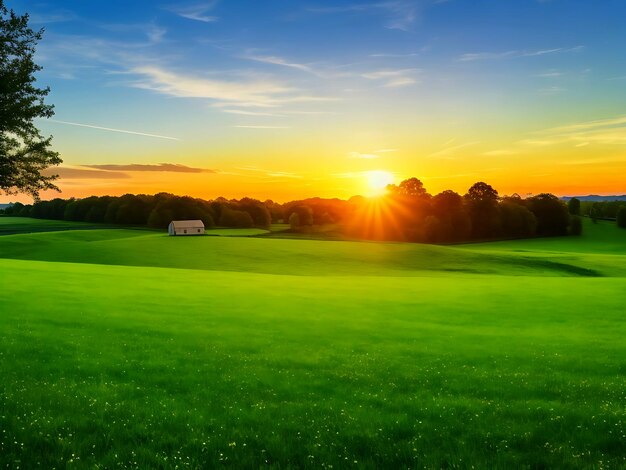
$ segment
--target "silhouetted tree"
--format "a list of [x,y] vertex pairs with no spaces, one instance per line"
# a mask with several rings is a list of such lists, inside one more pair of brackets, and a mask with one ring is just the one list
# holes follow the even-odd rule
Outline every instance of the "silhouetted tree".
[[271,221],[271,216],[269,211],[265,204],[258,200],[245,197],[238,202],[238,209],[247,212],[252,218],[254,226],[267,229],[270,225]]
[[419,179],[415,177],[410,178],[402,181],[399,185],[391,184],[387,186],[387,191],[392,194],[396,195],[412,197],[421,197],[426,196],[427,192],[422,183]]
[[617,226],[622,228],[626,228],[626,207],[620,207],[618,211],[617,212],[616,223],[617,221]]
[[583,228],[581,216],[574,215],[571,218],[569,230],[569,234],[574,236],[578,236],[582,235]]
[[556,236],[567,235],[569,223],[569,213],[565,204],[557,197],[548,193],[543,193],[528,199],[528,207],[535,216],[537,220],[537,234],[540,236]]
[[527,208],[517,203],[511,202],[511,198],[506,201],[501,203],[499,209],[501,222],[502,234],[507,237],[520,238],[527,237],[531,237],[535,235],[537,224],[536,216]]
[[238,210],[231,209],[230,207],[223,207],[219,221],[219,225],[223,227],[244,228],[250,228],[254,226],[254,223],[251,216],[246,212]]
[[580,215],[581,205],[581,204],[580,200],[574,197],[568,201],[568,210],[571,215]]
[[50,149],[51,137],[43,138],[33,121],[38,118],[49,118],[54,114],[53,107],[43,102],[50,90],[36,87],[34,74],[42,68],[34,62],[35,47],[42,37],[43,30],[35,31],[28,26],[29,15],[20,16],[5,7],[3,0],[0,0],[0,189],[9,194],[24,192],[38,199],[40,190],[59,189],[52,183],[57,176],[44,176],[41,172],[48,167],[62,162],[58,154]]
[[464,208],[462,196],[455,192],[450,190],[446,190],[432,197],[431,209],[433,213],[439,221],[438,236],[437,242],[447,242],[467,240],[471,232],[471,222],[469,217]]
[[271,223],[281,223],[284,219],[284,213],[283,206],[269,199],[263,203],[267,208],[270,214],[271,219]]
[[498,193],[493,187],[486,183],[482,182],[478,182],[471,186],[464,197],[468,205],[472,228],[472,236],[477,239],[492,238],[499,236],[501,231],[501,226],[498,203]]

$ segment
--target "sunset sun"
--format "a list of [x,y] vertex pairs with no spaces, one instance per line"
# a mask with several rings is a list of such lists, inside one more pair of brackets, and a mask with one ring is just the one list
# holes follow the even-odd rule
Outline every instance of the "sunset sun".
[[381,196],[385,193],[386,187],[394,182],[394,177],[392,173],[387,171],[377,170],[375,171],[371,171],[366,173],[367,188],[367,195],[371,197]]

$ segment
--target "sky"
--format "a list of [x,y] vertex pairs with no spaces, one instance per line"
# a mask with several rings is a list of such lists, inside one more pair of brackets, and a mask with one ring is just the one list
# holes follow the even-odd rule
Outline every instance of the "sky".
[[[432,195],[449,188],[463,194],[476,181],[488,182],[502,194],[551,192],[558,195],[626,194],[626,2],[619,0],[390,0],[373,1],[315,0],[308,1],[182,0],[61,0],[57,1],[7,0],[5,5],[19,13],[29,12],[32,27],[46,29],[35,59],[42,67],[37,84],[51,87],[48,102],[55,105],[55,117],[36,122],[44,135],[54,135],[53,146],[65,162],[54,170],[63,193],[45,192],[41,198],[168,192],[209,199],[251,197],[284,201],[314,196],[347,198],[355,194],[369,195],[386,184],[417,176]],[[0,202],[31,199],[2,195]]]

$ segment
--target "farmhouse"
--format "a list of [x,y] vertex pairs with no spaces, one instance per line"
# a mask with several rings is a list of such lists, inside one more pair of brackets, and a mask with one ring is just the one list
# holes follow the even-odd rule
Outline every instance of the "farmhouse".
[[191,235],[203,235],[205,231],[204,223],[200,220],[183,220],[181,221],[171,221],[168,227],[168,232],[170,236]]

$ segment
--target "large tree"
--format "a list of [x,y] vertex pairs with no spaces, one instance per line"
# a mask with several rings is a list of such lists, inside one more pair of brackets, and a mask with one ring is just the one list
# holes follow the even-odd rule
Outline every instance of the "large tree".
[[35,31],[28,26],[28,15],[19,15],[5,7],[4,1],[0,0],[0,189],[8,194],[27,193],[38,199],[40,191],[48,189],[59,189],[52,183],[56,176],[44,176],[41,171],[52,165],[57,165],[62,162],[57,153],[50,149],[51,137],[43,137],[33,122],[37,118],[50,118],[53,114],[53,106],[45,103],[44,98],[49,94],[49,88],[37,88],[34,74],[42,68],[34,62],[35,47],[42,37],[43,30]]

